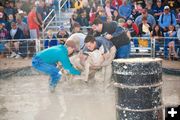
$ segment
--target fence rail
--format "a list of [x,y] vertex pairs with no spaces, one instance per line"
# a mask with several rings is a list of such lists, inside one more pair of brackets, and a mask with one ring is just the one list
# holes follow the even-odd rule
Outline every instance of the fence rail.
[[[35,54],[35,53],[44,49],[44,41],[47,40],[51,40],[49,39],[15,39],[11,40],[2,40],[1,39],[0,44],[2,44],[6,47],[7,42],[13,44],[8,47],[10,47],[8,52],[4,52],[7,56],[11,53],[15,46],[12,45],[16,42],[19,43],[19,47],[18,50],[20,50],[25,54]],[[152,37],[132,37],[131,40],[131,55],[140,55],[145,56],[147,55],[153,57],[153,58],[156,57],[156,39]],[[138,47],[135,47],[134,42],[135,38],[137,40],[141,39],[145,40],[150,39],[151,43],[151,46],[143,46],[139,45]],[[159,37],[162,41],[163,44],[160,46],[161,48],[162,51],[165,45],[165,42],[163,42],[167,39],[179,39],[176,37]],[[58,44],[60,44],[60,40],[64,40],[64,41],[68,38],[55,38],[58,40]],[[177,50],[178,53],[180,50],[180,44],[177,44],[176,47],[178,47]],[[30,49],[35,49],[32,51],[34,51],[33,53],[29,53]],[[138,53],[137,51],[138,49]]]

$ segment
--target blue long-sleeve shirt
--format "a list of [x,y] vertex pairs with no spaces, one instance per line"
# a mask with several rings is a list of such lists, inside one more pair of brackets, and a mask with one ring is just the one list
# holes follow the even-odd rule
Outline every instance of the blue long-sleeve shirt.
[[132,9],[131,4],[126,4],[128,5],[121,5],[119,8],[119,15],[122,17],[127,18],[131,15]]
[[[171,26],[171,20],[172,22],[172,23],[175,27],[177,23],[176,24],[176,20],[175,15],[171,13],[165,14],[164,13],[160,16],[158,22],[159,20],[159,24],[161,28],[165,28],[169,26],[170,24]],[[171,18],[171,14],[172,14],[172,21]],[[163,19],[162,21],[162,16],[163,14]]]
[[68,52],[66,46],[60,45],[56,45],[58,46],[54,46],[39,52],[39,53],[36,54],[36,56],[40,58],[40,59],[46,63],[53,65],[54,65],[59,62],[63,65],[61,66],[70,73],[75,75],[79,75],[80,73],[79,71],[74,68],[70,62],[68,55]]
[[[155,26],[156,22],[154,17],[150,14],[148,14],[147,17],[147,21],[151,26]],[[142,22],[142,17],[144,16],[141,15],[139,16],[135,19],[135,23],[139,26]]]

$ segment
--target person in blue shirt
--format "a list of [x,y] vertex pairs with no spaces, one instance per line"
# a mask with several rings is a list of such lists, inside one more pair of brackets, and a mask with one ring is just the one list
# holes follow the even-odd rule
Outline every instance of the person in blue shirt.
[[55,34],[54,36],[51,30],[48,30],[47,34],[47,38],[44,42],[44,48],[47,48],[58,45],[58,41],[55,36]]
[[147,21],[153,28],[156,24],[156,22],[154,16],[153,17],[150,13],[149,15],[147,9],[143,9],[141,13],[141,15],[140,15],[135,19],[135,23],[139,26],[142,22],[142,18],[145,17],[147,17]]
[[169,6],[165,6],[164,9],[164,13],[160,16],[158,22],[159,20],[159,24],[161,28],[163,31],[163,32],[167,32],[168,31],[168,27],[172,24],[174,26],[176,26],[177,22],[176,24],[176,18],[174,14],[170,12],[170,10]]
[[50,76],[50,80],[49,85],[51,92],[54,92],[55,88],[56,87],[58,82],[61,78],[61,73],[57,67],[56,67],[59,62],[60,62],[64,70],[65,70],[69,73],[73,75],[80,75],[80,71],[74,68],[70,62],[69,58],[68,56],[72,54],[75,50],[75,46],[73,44],[69,43],[70,44],[66,44],[66,46],[62,45],[59,45],[55,46],[45,49],[44,50],[37,53],[32,59],[32,66],[36,69]]
[[124,2],[119,8],[119,13],[120,17],[123,17],[125,19],[129,18],[132,12],[132,7],[131,3],[126,4],[126,1],[124,1]]

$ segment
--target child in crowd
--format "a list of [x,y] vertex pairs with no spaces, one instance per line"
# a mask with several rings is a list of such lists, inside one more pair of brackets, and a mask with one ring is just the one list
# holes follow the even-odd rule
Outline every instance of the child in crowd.
[[[176,39],[174,38],[167,38],[165,39],[164,52],[164,56],[166,60],[167,58],[171,59],[171,54],[176,60],[178,57],[178,56],[175,50]],[[176,31],[174,26],[172,25],[171,24],[168,28],[168,32],[164,33],[164,36],[167,37],[176,37],[177,35],[177,31]],[[168,53],[168,49],[169,47],[169,51]]]
[[52,30],[48,30],[47,35],[47,40],[44,41],[44,48],[47,48],[58,45],[58,41],[55,36],[54,34],[53,36]]

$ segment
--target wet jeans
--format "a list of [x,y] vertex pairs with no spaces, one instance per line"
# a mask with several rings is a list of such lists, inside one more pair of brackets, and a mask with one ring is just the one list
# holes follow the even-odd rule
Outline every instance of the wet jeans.
[[57,87],[56,86],[61,77],[61,73],[60,75],[59,70],[60,69],[56,68],[56,65],[53,65],[46,63],[38,57],[36,56],[32,58],[32,66],[36,69],[48,75],[50,75],[50,83],[49,81],[50,85],[51,86]]
[[130,48],[131,50],[130,46],[130,42],[129,44],[121,46],[121,47],[117,49],[116,56],[116,58],[128,58],[130,53]]

